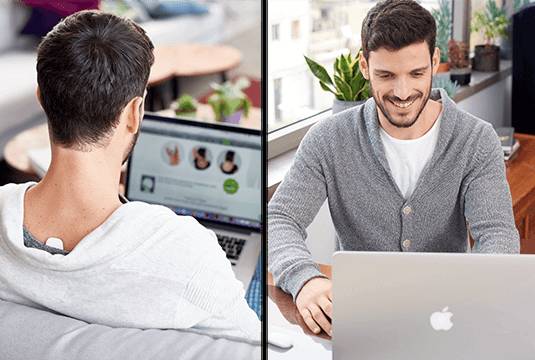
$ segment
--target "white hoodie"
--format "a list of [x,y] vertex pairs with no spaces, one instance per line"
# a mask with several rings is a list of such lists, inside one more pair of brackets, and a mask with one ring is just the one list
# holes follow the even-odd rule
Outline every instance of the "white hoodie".
[[88,322],[117,327],[176,329],[192,328],[200,333],[260,343],[260,321],[246,303],[243,286],[235,277],[231,267],[213,232],[203,227],[192,217],[178,216],[166,207],[138,202],[130,202],[122,205],[101,225],[81,240],[68,255],[54,255],[42,250],[26,247],[23,242],[24,193],[34,182],[22,184],[11,184],[0,187],[0,299],[43,309],[47,309]]

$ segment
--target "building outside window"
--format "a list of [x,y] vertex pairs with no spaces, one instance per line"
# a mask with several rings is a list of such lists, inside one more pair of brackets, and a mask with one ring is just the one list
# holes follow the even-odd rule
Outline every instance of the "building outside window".
[[300,35],[300,24],[299,20],[295,20],[293,21],[292,22],[292,39],[299,39]]

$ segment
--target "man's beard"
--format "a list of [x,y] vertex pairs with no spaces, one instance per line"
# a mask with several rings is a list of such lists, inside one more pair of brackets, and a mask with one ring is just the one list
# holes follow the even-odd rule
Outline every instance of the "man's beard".
[[394,96],[384,95],[381,101],[373,89],[372,83],[370,81],[370,88],[374,99],[376,104],[382,112],[390,124],[398,128],[408,128],[415,124],[428,101],[429,100],[432,86],[432,78],[427,91],[424,95],[422,92],[418,91],[418,94],[414,95],[403,101],[416,101],[421,98],[424,98],[419,109],[418,110],[414,118],[407,122],[396,122],[392,115],[387,110],[385,105],[386,101],[390,101],[389,99],[397,100],[400,103],[400,99]]
[[122,165],[124,165],[130,157],[133,151],[133,150],[138,138],[140,130],[138,130],[133,136],[132,140],[128,148],[128,149],[123,156],[123,158]]

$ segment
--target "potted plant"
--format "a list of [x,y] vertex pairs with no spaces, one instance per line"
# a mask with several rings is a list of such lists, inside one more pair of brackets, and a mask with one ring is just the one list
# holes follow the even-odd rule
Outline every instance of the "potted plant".
[[471,78],[471,71],[469,61],[469,48],[467,44],[461,41],[450,40],[448,43],[448,54],[450,66],[450,77],[451,81],[456,82],[461,86],[469,85]]
[[436,45],[440,50],[440,62],[438,72],[446,72],[449,70],[448,55],[448,41],[450,40],[451,34],[452,19],[451,12],[451,0],[439,0],[439,5],[438,9],[433,9],[431,12],[436,22],[437,31],[436,36]]
[[366,80],[361,72],[359,67],[360,51],[356,56],[352,57],[350,52],[346,55],[342,54],[335,59],[334,66],[334,73],[332,79],[324,67],[306,56],[304,56],[307,63],[313,75],[318,78],[321,88],[326,91],[331,92],[334,96],[332,112],[336,113],[363,103],[370,97],[370,88],[368,80]]
[[450,98],[453,99],[457,92],[459,88],[459,87],[458,83],[451,80],[448,76],[444,74],[445,75],[434,76],[433,78],[432,87],[435,88],[440,88],[444,89]]
[[195,117],[197,112],[198,102],[190,95],[184,94],[175,102],[173,103],[172,107],[175,112],[177,116],[186,117]]
[[487,0],[486,4],[484,9],[475,13],[472,22],[472,31],[477,32],[482,31],[485,39],[485,44],[475,46],[475,53],[473,67],[474,70],[483,71],[499,71],[499,57],[500,47],[495,44],[497,38],[507,36],[507,28],[509,22],[504,9],[498,7],[495,0]]
[[251,106],[251,102],[247,95],[242,90],[249,87],[250,83],[248,79],[243,77],[238,79],[235,83],[228,81],[222,84],[212,83],[211,86],[214,92],[208,99],[208,102],[211,106],[216,120],[226,122],[238,124],[240,122],[242,115],[247,117]]

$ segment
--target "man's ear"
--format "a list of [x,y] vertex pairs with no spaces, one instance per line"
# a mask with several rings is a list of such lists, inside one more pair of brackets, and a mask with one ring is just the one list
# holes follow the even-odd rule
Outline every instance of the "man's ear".
[[363,51],[360,51],[359,56],[359,67],[361,72],[366,80],[369,80],[369,70],[368,66],[367,61],[364,56],[362,52]]
[[437,47],[435,47],[435,50],[432,57],[432,72],[434,76],[437,72],[440,64],[440,49]]
[[144,114],[143,111],[143,98],[138,96],[132,99],[128,104],[126,108],[127,112],[127,123],[126,127],[129,132],[133,134],[137,133],[141,125],[141,121]]
[[36,96],[38,100],[38,101],[42,108],[42,101],[41,94],[39,86],[37,86],[36,91]]

